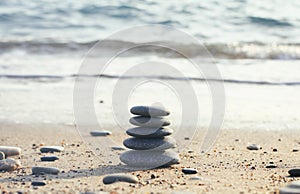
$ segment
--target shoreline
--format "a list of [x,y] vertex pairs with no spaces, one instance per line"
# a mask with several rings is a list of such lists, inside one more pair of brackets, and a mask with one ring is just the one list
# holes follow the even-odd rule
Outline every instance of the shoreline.
[[[53,193],[61,192],[66,193],[83,193],[89,191],[101,191],[121,193],[145,193],[149,192],[160,193],[171,193],[177,191],[188,191],[196,193],[257,193],[276,192],[291,181],[300,179],[288,177],[288,169],[300,167],[299,157],[300,152],[291,152],[295,148],[300,148],[300,131],[295,130],[279,131],[245,130],[231,130],[227,129],[221,131],[217,140],[212,149],[204,155],[197,154],[201,139],[194,139],[190,142],[189,147],[180,153],[180,164],[167,168],[140,171],[124,172],[137,176],[140,181],[136,184],[132,184],[120,182],[109,185],[103,185],[102,180],[105,175],[122,172],[117,164],[110,164],[109,159],[104,159],[99,156],[95,156],[81,138],[74,126],[35,124],[0,124],[1,145],[22,147],[22,154],[15,158],[20,160],[23,168],[17,171],[1,173],[0,184],[0,191],[20,191],[32,193],[45,193],[49,191]],[[60,159],[54,162],[41,162],[40,157],[45,154],[40,153],[38,148],[33,148],[32,144],[41,145],[63,145],[66,151],[56,154]],[[39,176],[31,175],[32,166],[50,166],[60,168],[62,172],[58,175],[43,175]],[[197,168],[200,180],[189,180],[194,176],[182,174],[181,169],[186,167]],[[99,142],[108,138],[120,140],[119,145],[127,137],[122,134],[113,133],[110,137],[100,137]],[[110,154],[116,157],[124,151],[120,151],[108,149],[101,149],[102,153]],[[261,150],[251,151],[246,149],[247,145],[253,143],[263,146]],[[30,185],[33,180],[43,180],[48,185],[41,187],[34,187]],[[264,167],[272,161],[277,167],[272,169]],[[276,153],[272,150],[276,148]]]

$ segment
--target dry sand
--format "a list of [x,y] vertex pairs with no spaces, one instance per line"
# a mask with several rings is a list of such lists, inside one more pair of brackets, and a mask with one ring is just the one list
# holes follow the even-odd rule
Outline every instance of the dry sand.
[[[200,140],[193,139],[189,148],[180,153],[181,163],[168,168],[140,171],[134,171],[126,172],[120,169],[119,165],[109,164],[109,160],[95,156],[81,138],[75,127],[59,125],[40,125],[0,124],[0,145],[15,146],[22,147],[23,153],[19,158],[23,166],[19,171],[0,173],[0,190],[8,192],[15,192],[19,191],[31,193],[79,193],[104,191],[110,193],[170,193],[174,192],[193,193],[275,193],[289,182],[300,178],[294,178],[288,177],[288,169],[295,167],[300,167],[300,152],[291,152],[295,148],[300,148],[300,131],[267,131],[245,130],[222,130],[213,148],[206,155],[201,155],[196,152],[200,145]],[[61,145],[65,146],[65,151],[57,154],[61,159],[54,162],[41,162],[39,158],[43,155],[39,150],[32,145]],[[132,184],[120,182],[109,185],[103,185],[102,180],[105,175],[121,171],[138,176],[140,183]],[[61,168],[62,172],[58,175],[31,175],[32,166],[49,166]],[[198,175],[204,180],[188,180],[195,175],[185,175],[180,170],[185,167],[198,168]],[[263,149],[256,151],[250,151],[245,148],[252,142],[261,145]],[[47,185],[42,187],[33,187],[30,182],[36,180],[46,181]],[[127,137],[123,134],[114,134],[110,136],[121,140]],[[277,168],[269,169],[264,166],[273,161]],[[111,152],[113,157],[124,151],[105,150]],[[187,150],[196,150],[192,154]],[[278,151],[274,152],[275,147]]]

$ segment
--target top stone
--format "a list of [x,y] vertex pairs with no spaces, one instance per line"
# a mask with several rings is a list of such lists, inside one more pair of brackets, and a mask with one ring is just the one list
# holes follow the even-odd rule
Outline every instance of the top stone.
[[134,106],[136,107],[132,107],[130,110],[131,113],[136,115],[147,116],[156,117],[163,116],[167,116],[171,113],[170,112],[162,107],[158,107],[144,106]]

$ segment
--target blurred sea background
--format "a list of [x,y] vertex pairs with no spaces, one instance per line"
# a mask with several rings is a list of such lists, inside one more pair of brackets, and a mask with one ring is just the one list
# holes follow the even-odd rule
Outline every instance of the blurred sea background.
[[[287,1],[275,0],[256,1],[240,0],[169,1],[149,0],[136,1],[122,0],[106,1],[8,0],[1,0],[0,5],[0,122],[74,124],[73,105],[73,94],[74,82],[80,66],[89,49],[97,42],[120,30],[138,25],[155,24],[167,25],[177,28],[195,37],[210,51],[220,70],[225,81],[226,97],[226,114],[223,127],[243,129],[299,129],[300,123],[300,8],[300,1],[294,0]],[[137,53],[130,54],[115,60],[113,68],[105,74],[116,76],[126,64],[133,64],[143,60],[159,60],[176,65],[189,76],[198,77],[188,66],[186,59],[171,55],[168,51],[157,50],[147,51],[142,50]],[[164,97],[166,106],[175,109],[181,106],[177,98],[165,87],[153,84],[147,85],[140,88],[131,96],[129,104],[146,103]],[[104,79],[104,84],[98,88],[95,97],[95,106],[100,122],[112,123],[111,114],[111,90],[116,81],[113,77]],[[203,83],[196,83],[200,86],[196,91],[203,120],[200,124],[204,128],[209,117],[210,107],[209,94]],[[112,49],[137,44],[139,36],[134,39],[108,40],[106,53]],[[174,39],[174,45],[193,53],[193,57],[203,57],[200,51],[194,50],[194,45],[183,40]],[[149,31],[149,37],[162,37],[169,35]],[[105,53],[99,53],[99,58],[104,57]]]

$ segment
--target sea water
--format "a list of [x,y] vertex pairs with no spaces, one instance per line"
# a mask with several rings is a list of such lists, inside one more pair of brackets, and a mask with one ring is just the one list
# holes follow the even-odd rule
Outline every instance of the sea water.
[[[141,35],[137,34],[134,39],[125,36],[121,39],[105,39],[110,35],[126,28],[148,24],[156,24],[172,26],[194,37],[209,50],[212,55],[211,59],[205,61],[205,65],[216,64],[222,75],[226,94],[224,100],[226,107],[223,128],[279,129],[299,129],[300,116],[300,67],[299,63],[300,55],[300,2],[296,0],[287,2],[269,0],[261,2],[243,0],[217,1],[162,1],[154,0],[132,1],[123,0],[111,1],[58,1],[2,0],[0,4],[0,122],[76,124],[74,116],[73,95],[75,80],[79,77],[78,72],[88,52],[99,40],[106,40],[106,48],[94,58],[102,58],[115,49],[138,43]],[[117,123],[113,106],[112,94],[115,85],[124,71],[132,65],[145,61],[160,61],[174,66],[190,78],[190,84],[194,87],[198,102],[199,116],[199,126],[204,127],[208,125],[212,109],[211,93],[202,74],[196,73],[188,60],[162,49],[154,50],[141,50],[115,59],[107,70],[103,72],[106,76],[98,77],[100,71],[81,79],[97,79],[101,80],[95,89],[94,107],[100,123],[113,125]],[[162,84],[148,82],[135,89],[128,98],[128,107],[139,104],[149,104],[160,101],[172,111],[171,119],[175,125],[180,125],[182,103],[174,91]],[[191,57],[205,59],[201,50],[197,50],[196,44],[179,39],[173,38],[173,44],[189,53]],[[164,33],[157,35],[157,31],[150,31],[142,36],[149,36],[149,43],[156,43],[158,35],[163,40],[172,39],[172,34]],[[170,78],[166,73],[155,80],[182,84],[182,77]],[[139,79],[137,74],[129,79]],[[219,79],[214,81],[223,82]]]

